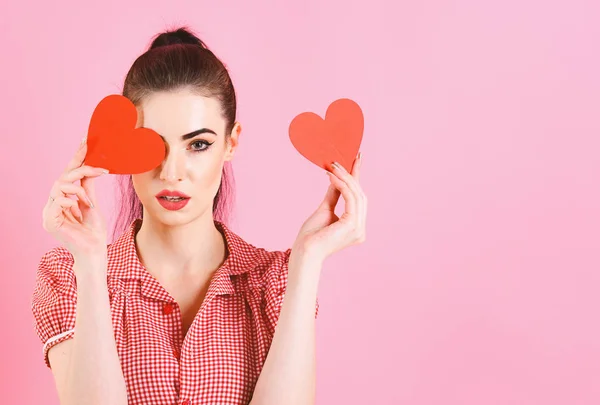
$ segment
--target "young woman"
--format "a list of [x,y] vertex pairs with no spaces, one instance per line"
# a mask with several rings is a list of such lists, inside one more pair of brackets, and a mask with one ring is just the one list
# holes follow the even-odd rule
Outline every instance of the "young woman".
[[[236,99],[231,80],[222,62],[188,29],[182,28],[157,35],[149,50],[136,59],[125,80],[123,94],[138,107],[138,125],[155,130],[164,139],[167,153],[161,165],[152,171],[126,177],[125,225],[113,243],[107,244],[106,224],[96,205],[94,179],[107,171],[82,164],[86,151],[85,140],[52,189],[43,211],[43,227],[63,245],[47,252],[40,261],[32,306],[37,331],[43,343],[44,362],[52,370],[61,404],[141,405],[192,404],[312,404],[315,392],[315,318],[318,312],[317,289],[322,263],[330,255],[346,247],[364,242],[367,201],[359,183],[360,153],[354,163],[352,173],[333,163],[328,174],[331,183],[321,204],[303,224],[291,248],[285,251],[267,251],[247,243],[224,224],[223,214],[231,181],[227,170],[237,148],[241,127],[236,120]],[[345,212],[339,219],[333,212],[341,194],[345,202]]]

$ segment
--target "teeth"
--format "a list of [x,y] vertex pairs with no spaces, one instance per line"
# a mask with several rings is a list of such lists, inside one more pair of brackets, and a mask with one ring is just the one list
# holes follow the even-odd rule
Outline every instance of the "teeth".
[[161,197],[169,201],[179,201],[184,199],[180,197],[173,197],[163,196],[165,197]]

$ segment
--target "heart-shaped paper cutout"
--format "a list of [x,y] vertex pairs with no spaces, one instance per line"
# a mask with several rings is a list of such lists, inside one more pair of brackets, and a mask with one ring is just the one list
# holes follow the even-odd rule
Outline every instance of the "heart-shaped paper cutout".
[[164,159],[166,154],[165,145],[161,137],[153,130],[146,128],[135,128],[137,120],[137,110],[133,103],[126,97],[114,94],[103,98],[95,109],[90,122],[87,138],[87,153],[84,161],[86,165],[108,169],[111,174],[139,174],[153,169],[159,166]]
[[363,135],[364,125],[363,113],[357,103],[349,99],[339,99],[330,104],[323,119],[317,114],[310,112],[304,112],[295,117],[290,124],[289,131],[290,140],[296,149],[306,158],[323,169],[330,170],[330,164],[335,161],[341,164],[347,171],[351,173],[352,166],[359,150]]

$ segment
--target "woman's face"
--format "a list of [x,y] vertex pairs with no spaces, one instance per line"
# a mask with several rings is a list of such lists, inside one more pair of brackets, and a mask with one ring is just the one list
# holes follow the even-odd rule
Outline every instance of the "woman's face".
[[[176,225],[189,222],[212,210],[213,200],[219,188],[224,163],[232,159],[236,148],[241,127],[236,123],[226,143],[226,122],[222,115],[220,102],[216,99],[196,95],[187,89],[170,92],[156,92],[146,97],[138,108],[138,119],[137,126],[152,129],[163,138],[166,146],[166,156],[161,165],[150,171],[132,176],[133,186],[144,207],[144,217],[149,216],[166,225]],[[176,210],[167,209],[162,204],[169,204],[163,199],[159,200],[157,196],[162,190],[177,191],[190,197],[184,207]]]

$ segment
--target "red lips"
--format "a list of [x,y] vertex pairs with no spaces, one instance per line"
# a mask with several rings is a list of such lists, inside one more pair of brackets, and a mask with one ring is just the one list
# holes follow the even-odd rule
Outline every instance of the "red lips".
[[179,191],[175,191],[167,190],[165,189],[160,192],[155,196],[159,198],[162,197],[174,197],[189,198],[191,197]]

